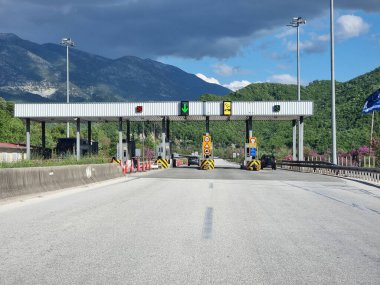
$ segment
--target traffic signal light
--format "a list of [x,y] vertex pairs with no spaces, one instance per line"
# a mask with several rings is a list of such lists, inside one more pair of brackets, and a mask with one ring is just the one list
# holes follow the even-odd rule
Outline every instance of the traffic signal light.
[[183,116],[188,116],[189,114],[189,101],[181,101],[180,108],[180,115]]
[[231,116],[232,114],[232,102],[230,101],[223,101],[223,115],[226,116]]
[[273,108],[273,112],[280,112],[280,108],[281,110],[280,105],[274,105]]

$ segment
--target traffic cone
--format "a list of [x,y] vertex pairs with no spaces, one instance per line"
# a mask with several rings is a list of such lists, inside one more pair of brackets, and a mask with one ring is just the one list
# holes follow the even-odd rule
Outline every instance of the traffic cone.
[[129,160],[127,160],[125,164],[125,174],[128,174],[130,169],[129,168]]
[[140,172],[141,170],[140,162],[141,161],[137,160],[137,171]]

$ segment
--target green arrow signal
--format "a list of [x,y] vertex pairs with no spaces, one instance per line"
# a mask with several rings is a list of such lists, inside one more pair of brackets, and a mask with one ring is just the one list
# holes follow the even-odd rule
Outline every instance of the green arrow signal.
[[181,108],[182,112],[186,113],[188,110],[189,110],[186,103],[184,103],[182,109]]

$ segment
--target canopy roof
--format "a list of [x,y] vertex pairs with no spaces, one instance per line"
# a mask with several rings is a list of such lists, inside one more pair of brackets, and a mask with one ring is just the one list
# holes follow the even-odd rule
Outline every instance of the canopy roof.
[[[124,120],[137,121],[159,121],[166,118],[172,121],[202,121],[209,117],[209,120],[245,120],[250,117],[256,120],[292,120],[313,115],[313,102],[307,101],[279,101],[239,102],[237,101],[231,102],[231,115],[224,115],[224,102],[181,101],[174,102],[130,102],[126,103],[122,102],[118,103],[60,103],[38,104],[15,104],[15,117],[34,120],[32,121],[59,122],[65,122],[79,118],[83,121],[105,122],[106,121],[118,121],[120,117]],[[185,102],[186,103],[188,115],[186,116],[181,115],[181,108]]]

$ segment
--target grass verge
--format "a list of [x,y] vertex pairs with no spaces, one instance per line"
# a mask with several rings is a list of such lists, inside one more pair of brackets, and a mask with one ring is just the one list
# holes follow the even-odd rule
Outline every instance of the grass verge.
[[34,167],[38,167],[59,166],[72,165],[95,164],[102,164],[111,162],[111,158],[107,157],[99,156],[88,156],[82,157],[78,162],[74,156],[71,156],[60,159],[37,159],[25,160],[14,162],[4,162],[0,163],[0,168],[13,168]]

